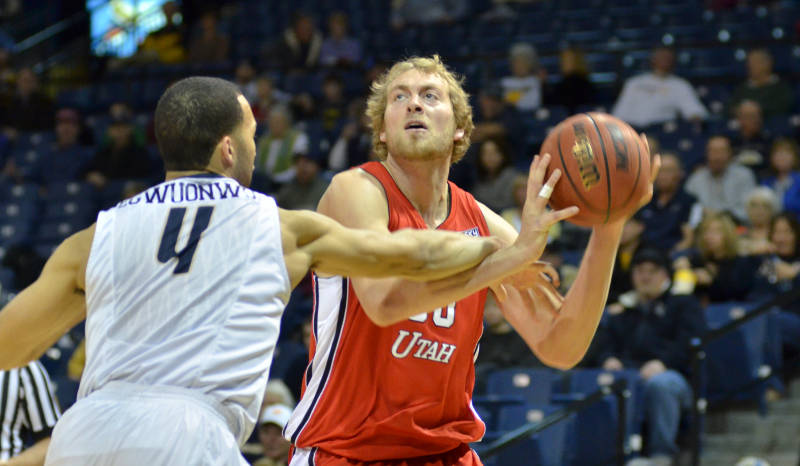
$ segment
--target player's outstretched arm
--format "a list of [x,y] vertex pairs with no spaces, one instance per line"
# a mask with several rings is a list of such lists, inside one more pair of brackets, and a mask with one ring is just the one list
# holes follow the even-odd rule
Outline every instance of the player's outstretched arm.
[[[499,292],[498,301],[507,320],[524,339],[540,360],[546,364],[562,369],[571,368],[583,358],[595,333],[605,306],[618,247],[625,219],[616,222],[595,227],[573,284],[565,297],[560,295],[553,283],[541,277],[542,269],[531,268],[505,280],[502,288],[496,287]],[[652,194],[652,182],[660,165],[660,159],[656,155],[651,175],[651,188],[640,201],[640,206],[648,202]],[[492,231],[502,238],[509,234],[501,231]],[[503,220],[494,219],[489,223],[499,225]]]
[[[514,243],[493,253],[476,267],[444,279],[422,283],[396,278],[380,279],[358,278],[351,280],[360,302],[369,318],[377,325],[390,325],[421,313],[426,313],[468,296],[509,275],[524,269],[539,258],[546,242],[546,232],[552,224],[576,213],[577,209],[566,209],[558,212],[548,212],[536,218],[530,235],[515,243],[513,237],[507,243]],[[337,175],[320,202],[319,212],[329,216],[347,226],[382,232],[388,232],[388,206],[382,187],[372,176],[361,170],[355,169]],[[545,169],[532,170],[529,185],[529,196],[536,197],[544,182]],[[559,177],[555,174],[547,183],[552,186]]]
[[429,230],[402,230],[391,233],[347,228],[329,218],[311,211],[280,210],[281,221],[284,243],[284,254],[293,285],[311,268],[325,274],[376,277],[397,276],[419,281],[443,278],[473,267],[500,245],[499,241],[491,238],[472,238],[459,233]]
[[56,250],[47,262],[39,278],[18,295],[0,311],[0,371],[22,366],[39,357],[62,336],[86,317],[85,291],[85,271],[94,232],[94,225],[67,238]]

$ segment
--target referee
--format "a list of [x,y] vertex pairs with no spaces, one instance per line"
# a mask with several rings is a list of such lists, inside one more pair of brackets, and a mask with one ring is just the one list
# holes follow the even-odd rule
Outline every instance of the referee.
[[[51,432],[61,414],[52,384],[43,366],[36,360],[26,366],[8,371],[0,371],[0,465],[43,465],[50,440]],[[23,451],[26,444],[31,446]]]

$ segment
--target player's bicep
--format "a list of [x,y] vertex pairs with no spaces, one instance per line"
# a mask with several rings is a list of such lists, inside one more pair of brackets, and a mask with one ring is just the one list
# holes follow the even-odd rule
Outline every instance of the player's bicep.
[[11,301],[0,313],[0,369],[19,366],[38,357],[67,331],[85,318],[86,312],[84,289],[86,264],[94,231],[92,227],[70,237],[59,246],[47,262],[39,278]]

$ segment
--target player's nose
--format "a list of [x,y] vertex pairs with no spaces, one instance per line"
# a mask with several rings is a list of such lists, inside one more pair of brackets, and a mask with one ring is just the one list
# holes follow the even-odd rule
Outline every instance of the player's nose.
[[420,102],[420,97],[417,95],[413,95],[409,98],[407,106],[407,110],[409,113],[413,113],[422,111],[422,106]]

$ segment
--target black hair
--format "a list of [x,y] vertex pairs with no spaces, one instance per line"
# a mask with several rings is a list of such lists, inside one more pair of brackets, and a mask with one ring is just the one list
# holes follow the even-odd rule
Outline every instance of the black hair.
[[225,136],[230,134],[242,123],[244,116],[238,98],[241,93],[236,85],[223,79],[210,77],[191,77],[180,80],[169,87],[160,98],[156,108],[154,120],[156,139],[166,170],[200,170],[207,166],[219,141]]

